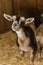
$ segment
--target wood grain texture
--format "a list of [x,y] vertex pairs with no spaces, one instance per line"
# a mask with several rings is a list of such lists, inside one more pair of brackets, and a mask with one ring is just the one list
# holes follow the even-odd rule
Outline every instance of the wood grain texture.
[[8,22],[8,21],[4,19],[3,14],[6,13],[12,15],[16,15],[14,14],[24,16],[27,18],[28,17],[40,17],[40,13],[41,15],[43,12],[43,0],[0,0],[0,33],[5,32],[11,29],[11,22]]
[[14,4],[14,10],[15,14],[19,14],[26,17],[30,17],[31,15],[31,17],[34,16],[36,4],[35,1],[37,0],[13,0]]
[[11,22],[8,22],[8,21],[4,19],[3,14],[6,13],[12,15],[12,1],[10,0],[0,0],[0,33],[4,32],[5,30],[5,32],[9,30],[10,28]]

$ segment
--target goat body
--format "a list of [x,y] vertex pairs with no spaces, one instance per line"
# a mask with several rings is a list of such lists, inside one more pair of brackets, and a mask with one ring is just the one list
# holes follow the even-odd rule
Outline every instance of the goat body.
[[39,56],[41,59],[41,53],[43,52],[41,52],[43,48],[43,22],[36,30],[36,39],[38,48],[38,52],[40,56]]
[[[29,23],[31,24],[34,21],[34,18],[29,18],[25,20],[25,18],[24,17],[19,17],[19,16],[10,16],[10,15],[4,14],[4,16],[6,19],[10,21],[13,21],[13,23],[12,23],[12,29],[14,31],[17,33],[17,36],[18,36],[18,42],[17,43],[18,43],[19,49],[20,51],[23,51],[21,52],[22,55],[22,52],[26,52],[29,51],[30,54],[30,60],[31,62],[30,61],[31,65],[33,65],[33,60],[37,50],[37,44],[35,39],[35,36],[33,31],[35,30],[34,25],[32,25],[32,26],[30,25],[30,26],[25,26],[25,24],[27,24],[29,20]],[[30,26],[31,26],[31,27]],[[33,27],[33,28],[32,28]],[[33,28],[34,28],[34,29]]]
[[[25,26],[18,31],[16,31],[18,38],[18,40],[19,50],[23,52],[28,52],[29,50],[30,55],[30,59],[33,65],[33,61],[34,55],[35,55],[37,50],[37,46],[34,34],[33,30],[28,26]],[[22,54],[22,53],[21,52],[21,54]]]

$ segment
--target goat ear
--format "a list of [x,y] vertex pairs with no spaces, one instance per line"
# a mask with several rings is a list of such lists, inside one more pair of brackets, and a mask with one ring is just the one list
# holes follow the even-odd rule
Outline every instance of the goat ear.
[[25,17],[21,16],[23,17],[20,17],[20,21],[25,21]]
[[4,14],[3,13],[4,18],[8,20],[8,21],[12,21],[12,17],[10,15]]
[[12,15],[12,19],[15,21],[17,17],[15,14],[13,17]]
[[34,20],[34,18],[27,18],[25,24],[28,24],[33,22]]

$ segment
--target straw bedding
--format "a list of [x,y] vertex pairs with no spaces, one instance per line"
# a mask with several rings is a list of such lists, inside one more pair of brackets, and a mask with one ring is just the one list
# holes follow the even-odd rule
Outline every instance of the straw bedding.
[[[3,34],[0,34],[0,65],[30,65],[29,62],[29,53],[25,53],[24,57],[21,58],[20,55],[17,45],[16,46],[17,35],[11,31],[8,32]],[[37,65],[43,65],[43,58],[40,62],[37,57],[36,57],[34,61],[34,64]]]

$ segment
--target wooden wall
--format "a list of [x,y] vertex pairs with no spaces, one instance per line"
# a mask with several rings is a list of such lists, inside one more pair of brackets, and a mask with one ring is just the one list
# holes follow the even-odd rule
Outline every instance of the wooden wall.
[[34,2],[37,0],[13,0],[14,6],[14,10],[15,14],[20,14],[27,17],[32,16],[35,14],[36,3]]
[[14,14],[20,14],[27,17],[34,17],[42,13],[43,13],[43,0],[13,0],[14,10]]
[[0,33],[2,33],[8,31],[10,29],[10,25],[11,23],[4,19],[3,14],[6,13],[12,15],[12,0],[0,0]]
[[41,13],[43,13],[43,0],[39,0],[37,1],[38,3],[38,8]]
[[11,15],[15,15],[14,14],[23,16],[28,17],[36,17],[40,15],[42,12],[43,14],[43,0],[0,0],[0,33],[5,32],[11,29],[10,25],[11,27],[11,22],[9,22],[3,18],[3,14],[6,13]]

